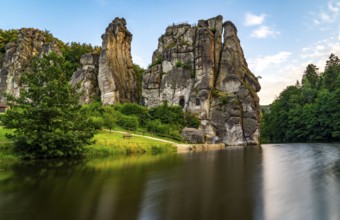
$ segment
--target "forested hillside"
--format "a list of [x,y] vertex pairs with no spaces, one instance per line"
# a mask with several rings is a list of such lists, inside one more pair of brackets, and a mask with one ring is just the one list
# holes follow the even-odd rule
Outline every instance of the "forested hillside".
[[338,57],[333,54],[331,54],[326,64],[324,72],[320,72],[317,66],[313,64],[309,64],[304,72],[301,82],[297,81],[296,85],[289,86],[281,92],[279,96],[269,107],[269,112],[262,111],[262,138],[263,142],[317,142],[322,141],[331,142],[340,140],[340,61]]

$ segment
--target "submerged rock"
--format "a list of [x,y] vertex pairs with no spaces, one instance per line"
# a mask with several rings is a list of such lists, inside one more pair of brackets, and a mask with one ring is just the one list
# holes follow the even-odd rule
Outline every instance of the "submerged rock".
[[151,65],[143,75],[143,102],[147,106],[152,107],[160,105],[165,101],[172,105],[180,105],[184,111],[196,114],[201,120],[200,130],[205,132],[208,141],[216,136],[227,145],[239,145],[258,144],[260,123],[259,112],[259,99],[256,93],[261,89],[256,77],[252,74],[247,65],[237,34],[237,30],[233,23],[229,21],[223,23],[222,15],[206,20],[200,20],[197,25],[181,24],[168,26],[165,33],[158,39],[158,47],[153,54]]

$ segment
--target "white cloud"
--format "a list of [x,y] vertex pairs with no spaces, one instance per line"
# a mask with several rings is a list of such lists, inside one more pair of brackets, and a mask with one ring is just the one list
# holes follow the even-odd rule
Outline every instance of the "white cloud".
[[329,1],[328,4],[328,10],[334,13],[338,13],[340,9],[340,2],[338,2],[334,3],[333,1]]
[[254,30],[253,31],[251,35],[251,37],[260,38],[276,37],[276,36],[280,35],[280,32],[276,31],[269,27],[264,25],[263,25],[258,28]]
[[340,41],[340,36],[339,34],[338,39],[333,37],[331,37],[315,42],[308,47],[306,47],[301,50],[301,54],[300,57],[304,59],[307,59],[315,64],[317,64],[317,62],[322,70],[324,66],[326,61],[331,53],[335,53],[334,54],[339,56],[340,54],[340,44],[339,39]]
[[330,16],[332,15],[327,14],[324,12],[320,12],[319,15],[319,20],[320,18],[321,22],[326,23],[331,23],[333,21],[333,17]]
[[245,16],[244,23],[242,23],[246,26],[248,26],[261,25],[264,21],[266,15],[264,14],[259,15],[255,15],[251,13],[246,13]]
[[261,104],[269,104],[278,96],[283,89],[290,85],[294,85],[297,80],[301,81],[302,76],[308,64],[314,63],[318,67],[320,72],[323,72],[326,62],[329,58],[330,54],[333,53],[338,56],[340,55],[340,34],[338,34],[315,42],[306,47],[302,48],[293,58],[290,53],[285,51],[272,55],[257,57],[253,59],[249,59],[249,68],[256,74],[260,74],[263,78],[260,80],[262,89],[259,94],[261,98]]
[[249,67],[252,71],[256,73],[260,73],[272,65],[277,65],[282,63],[286,61],[291,54],[292,53],[285,51],[283,51],[276,54],[260,57],[253,58],[249,59]]
[[324,8],[316,12],[310,12],[310,16],[309,18],[315,25],[319,26],[323,29],[328,29],[323,26],[326,24],[331,24],[336,22],[339,16],[340,12],[340,3],[339,1],[335,2],[334,0],[328,0],[328,2],[327,7],[321,7],[319,8]]

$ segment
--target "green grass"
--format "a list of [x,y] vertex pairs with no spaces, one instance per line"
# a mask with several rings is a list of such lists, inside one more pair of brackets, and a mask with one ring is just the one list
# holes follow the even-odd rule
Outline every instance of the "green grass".
[[[176,147],[171,144],[158,141],[142,137],[134,136],[129,139],[124,139],[123,134],[101,130],[94,136],[95,143],[91,145],[85,147],[85,157],[93,158],[98,157],[115,156],[119,155],[140,154],[156,154],[172,152],[176,152]],[[5,162],[15,161],[21,159],[13,150],[13,146],[11,142],[5,136],[6,133],[10,133],[13,131],[5,129],[0,125],[0,163]]]
[[171,152],[176,152],[176,148],[172,144],[160,142],[160,141],[150,139],[142,137],[134,136],[129,139],[124,139],[123,134],[119,133],[112,132],[106,131],[100,131],[94,136],[95,144],[86,147],[86,157],[108,156],[117,155],[140,154],[145,154],[143,153],[151,154],[155,154]]
[[12,130],[4,129],[3,126],[0,126],[0,163],[4,162],[15,161],[19,160],[19,157],[13,151],[13,146],[11,142],[6,138],[5,134],[10,133],[12,133]]
[[[153,137],[158,138],[169,141],[174,142],[179,144],[183,142],[181,142],[179,141],[169,137],[165,137],[161,135],[149,132],[140,128],[139,128],[135,131],[128,131],[129,133],[141,135]],[[118,126],[117,126],[112,130],[117,131],[122,131],[126,132],[127,130]],[[106,129],[108,129],[107,127]]]

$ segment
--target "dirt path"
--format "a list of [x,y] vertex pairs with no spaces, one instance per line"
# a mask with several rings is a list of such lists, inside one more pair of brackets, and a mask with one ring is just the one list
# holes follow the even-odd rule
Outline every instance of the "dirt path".
[[[170,141],[158,138],[148,136],[135,134],[131,133],[129,133],[133,136],[137,136],[146,138],[159,141],[173,144],[177,145],[179,143],[177,143]],[[124,133],[128,133],[127,132],[121,131],[116,131],[112,130],[112,132],[124,134]],[[104,129],[102,130],[109,131],[111,130]]]
[[[169,143],[175,145],[178,153],[183,153],[193,151],[200,151],[213,150],[224,149],[225,147],[226,146],[222,143],[216,144],[185,144],[177,143],[170,141],[158,138],[142,135],[135,134],[129,133],[133,136],[137,136],[146,138],[163,142]],[[112,130],[112,132],[119,133],[123,134],[128,132],[120,131],[116,131]],[[104,129],[102,130],[108,131],[110,131],[106,129]]]

